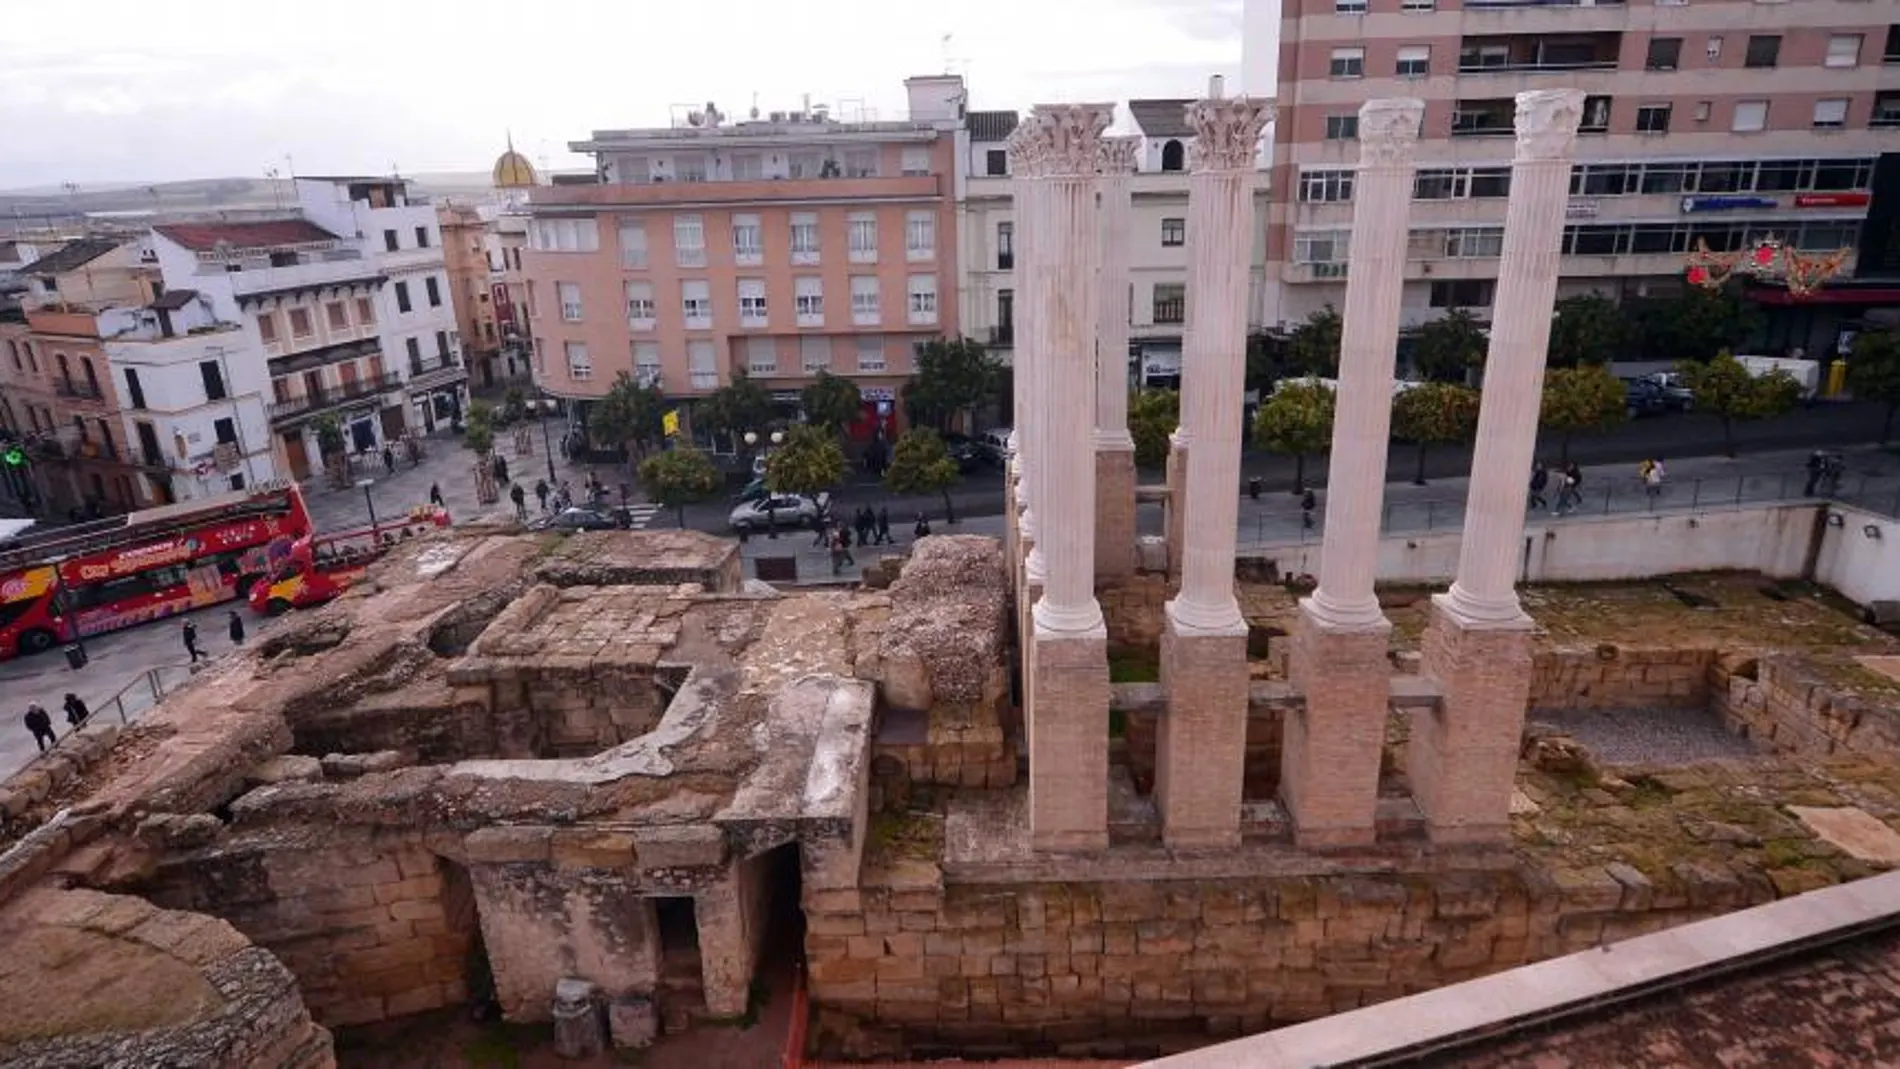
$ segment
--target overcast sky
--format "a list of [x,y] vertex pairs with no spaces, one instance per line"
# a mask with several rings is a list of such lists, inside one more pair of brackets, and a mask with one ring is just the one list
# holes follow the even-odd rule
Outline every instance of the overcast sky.
[[973,109],[1018,108],[1041,102],[1200,95],[1210,74],[1238,75],[1242,0],[510,0],[328,0],[295,4],[281,0],[54,0],[0,18],[0,189],[261,175],[289,155],[302,173],[486,170],[511,128],[517,148],[558,168],[584,165],[565,146],[598,128],[665,124],[673,107],[714,101],[728,114],[796,108],[804,94],[841,112],[860,104],[886,118],[902,114],[904,77],[950,69],[965,76]]

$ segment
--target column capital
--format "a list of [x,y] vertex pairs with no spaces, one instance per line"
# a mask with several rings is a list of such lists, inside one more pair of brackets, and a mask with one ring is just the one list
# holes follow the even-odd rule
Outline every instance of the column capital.
[[1006,138],[1004,143],[1009,173],[1012,178],[1020,180],[1037,177],[1043,165],[1043,157],[1029,120],[1024,120],[1017,125]]
[[1034,147],[1029,151],[1038,163],[1037,177],[1060,177],[1091,176],[1096,174],[1103,133],[1113,120],[1114,104],[1086,104],[1035,105],[1025,125],[1029,128],[1027,138]]
[[1134,172],[1141,138],[1133,136],[1117,136],[1100,138],[1097,162],[1097,173],[1104,178],[1123,178]]
[[1567,161],[1571,156],[1584,105],[1586,94],[1579,89],[1550,89],[1517,93],[1515,118],[1516,156],[1517,161]]
[[1186,106],[1186,119],[1196,132],[1189,153],[1189,164],[1191,172],[1251,171],[1255,168],[1261,134],[1274,113],[1273,105],[1265,99],[1240,97],[1198,100]]
[[1358,136],[1361,164],[1372,166],[1401,166],[1411,164],[1425,110],[1424,101],[1414,98],[1389,98],[1366,101],[1358,112]]

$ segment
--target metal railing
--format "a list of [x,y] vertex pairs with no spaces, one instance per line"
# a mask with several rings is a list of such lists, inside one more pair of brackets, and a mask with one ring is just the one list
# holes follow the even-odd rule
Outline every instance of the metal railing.
[[[193,669],[187,664],[161,666],[146,670],[111,697],[91,707],[86,721],[56,738],[52,746],[32,758],[21,770],[31,768],[33,763],[59,752],[61,746],[80,734],[89,726],[106,722],[107,715],[115,717],[120,725],[127,725],[135,718],[157,706],[168,693],[190,678]],[[55,719],[56,728],[60,721],[61,709],[48,710]]]
[[271,404],[268,409],[268,417],[273,421],[332,407],[401,387],[403,383],[401,376],[386,372],[380,375],[366,377],[335,387],[327,387],[315,393],[308,393]]

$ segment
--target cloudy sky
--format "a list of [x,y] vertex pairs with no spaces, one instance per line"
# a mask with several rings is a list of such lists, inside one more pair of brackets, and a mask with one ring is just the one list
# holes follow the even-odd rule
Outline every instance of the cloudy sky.
[[301,173],[486,169],[511,128],[517,148],[558,168],[581,164],[564,147],[596,128],[665,124],[675,106],[715,101],[730,115],[795,107],[804,93],[844,111],[859,106],[893,118],[904,110],[902,78],[951,69],[966,76],[974,108],[1018,108],[1045,101],[1198,95],[1210,74],[1238,74],[1242,0],[554,0],[331,0],[294,4],[283,0],[58,0],[0,20],[0,189],[261,174],[290,156]]

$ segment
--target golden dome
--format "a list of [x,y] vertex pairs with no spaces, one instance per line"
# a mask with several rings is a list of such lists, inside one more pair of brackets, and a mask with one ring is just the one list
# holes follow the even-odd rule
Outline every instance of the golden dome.
[[494,165],[492,173],[494,187],[503,189],[531,187],[537,184],[537,176],[535,170],[526,157],[511,148],[500,156]]

